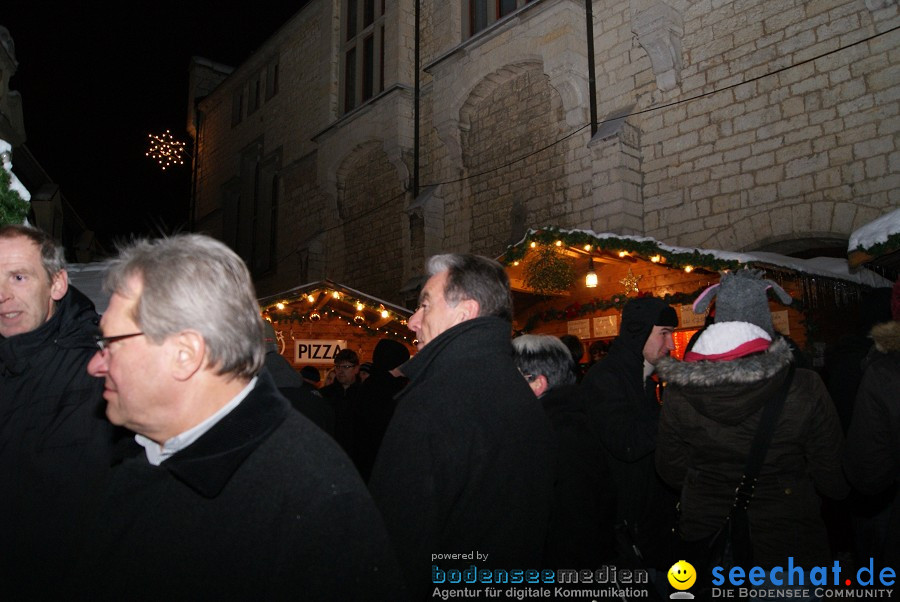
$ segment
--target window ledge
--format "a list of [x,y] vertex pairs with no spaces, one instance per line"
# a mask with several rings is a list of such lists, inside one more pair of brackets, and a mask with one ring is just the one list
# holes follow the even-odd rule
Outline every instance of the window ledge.
[[483,30],[468,38],[424,66],[422,70],[430,74],[432,69],[440,63],[456,55],[473,50],[503,33],[520,25],[525,21],[540,13],[544,9],[548,9],[553,6],[565,2],[572,2],[580,6],[582,3],[575,0],[534,0],[493,23]]
[[397,92],[413,92],[413,87],[402,84],[395,84],[362,103],[350,111],[341,115],[322,130],[311,137],[314,142],[332,130],[339,129],[345,124],[363,115],[367,112],[380,101]]

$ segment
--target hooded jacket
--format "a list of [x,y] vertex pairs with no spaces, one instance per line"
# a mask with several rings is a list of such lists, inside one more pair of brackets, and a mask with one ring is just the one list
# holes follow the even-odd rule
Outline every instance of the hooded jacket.
[[900,489],[900,321],[893,321],[875,326],[871,332],[877,349],[870,356],[855,402],[853,416],[847,438],[847,446],[844,462],[847,476],[853,486],[865,494],[879,494],[893,488],[894,496],[882,553],[886,565],[896,567],[900,562],[900,497],[897,493]]
[[624,309],[620,334],[612,343],[609,354],[590,369],[580,385],[582,397],[592,429],[596,432],[606,453],[616,497],[616,522],[620,535],[619,552],[626,555],[620,562],[629,562],[627,554],[635,543],[644,557],[644,565],[667,569],[672,564],[669,535],[674,524],[676,499],[674,494],[660,479],[655,471],[653,455],[656,445],[660,408],[656,395],[656,383],[645,382],[643,348],[654,326],[658,324],[664,310],[673,311],[662,300],[648,297],[631,301]]
[[[668,357],[659,362],[658,372],[667,382],[655,458],[658,472],[669,485],[681,488],[679,534],[687,541],[701,540],[717,532],[728,515],[766,402],[777,393],[788,376],[792,355],[787,342],[778,337],[765,352],[726,362],[682,362]],[[818,493],[841,499],[849,490],[839,467],[844,438],[836,412],[820,378],[812,370],[796,369],[748,510],[755,565],[766,567],[782,564],[792,555],[796,566],[821,566],[829,560],[826,532],[820,514]]]
[[[49,320],[33,331],[0,339],[0,491],[0,591],[30,591],[29,595],[40,598],[44,588],[50,586],[61,565],[68,562],[81,525],[79,518],[90,506],[110,462],[115,431],[104,415],[103,380],[87,375],[87,364],[97,349],[93,339],[99,319],[90,300],[71,285]],[[21,583],[28,583],[27,590],[18,589]]]

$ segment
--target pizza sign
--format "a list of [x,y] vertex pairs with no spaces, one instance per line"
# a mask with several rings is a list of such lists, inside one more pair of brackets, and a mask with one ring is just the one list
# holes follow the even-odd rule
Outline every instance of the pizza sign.
[[294,359],[295,363],[314,364],[318,363],[322,364],[326,363],[329,364],[333,363],[335,355],[343,349],[347,348],[347,340],[341,340],[299,339],[301,340],[295,340],[295,355]]

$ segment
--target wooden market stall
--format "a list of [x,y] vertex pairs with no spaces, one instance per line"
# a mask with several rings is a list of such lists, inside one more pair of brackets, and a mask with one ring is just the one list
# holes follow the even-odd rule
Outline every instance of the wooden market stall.
[[772,298],[770,308],[776,329],[792,339],[812,356],[820,355],[826,343],[839,336],[842,313],[853,310],[864,290],[892,285],[889,281],[867,270],[850,275],[845,260],[826,258],[805,260],[768,253],[739,253],[671,247],[651,238],[548,228],[529,231],[521,241],[510,247],[499,260],[506,265],[514,293],[515,327],[517,331],[557,335],[576,334],[586,346],[595,340],[610,341],[617,335],[621,311],[627,301],[640,295],[651,295],[662,298],[676,309],[680,322],[675,334],[676,349],[674,355],[681,357],[690,338],[704,323],[706,315],[693,314],[692,303],[702,291],[719,281],[720,272],[748,267],[762,270],[766,277],[781,285],[794,299],[791,305],[784,305]]
[[306,366],[312,366],[319,370],[321,378],[333,364],[334,355],[343,348],[350,348],[357,352],[361,363],[371,361],[373,349],[381,338],[390,338],[405,344],[412,354],[415,350],[413,345],[414,335],[407,326],[411,311],[338,283],[327,280],[305,284],[259,300],[262,316],[273,324],[282,355],[298,370]]
[[900,276],[900,209],[895,209],[864,225],[851,234],[848,246],[848,263],[853,270],[864,266],[873,270],[890,280],[896,281]]

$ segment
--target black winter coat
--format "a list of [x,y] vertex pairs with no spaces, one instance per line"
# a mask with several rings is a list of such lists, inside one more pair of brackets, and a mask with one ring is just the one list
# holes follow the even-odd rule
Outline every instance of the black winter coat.
[[334,437],[335,423],[334,409],[329,401],[323,398],[319,391],[307,383],[282,355],[275,351],[266,352],[264,368],[271,376],[275,385],[296,410],[300,412],[330,436]]
[[392,418],[396,405],[394,398],[405,386],[409,380],[405,377],[394,376],[386,370],[373,367],[371,375],[361,384],[355,416],[354,429],[354,444],[352,458],[365,482],[369,480],[382,440]]
[[397,397],[398,405],[379,452],[369,486],[385,519],[414,600],[431,597],[432,554],[488,554],[487,562],[465,559],[433,561],[440,568],[515,568],[539,567],[550,513],[553,482],[552,437],[546,415],[513,361],[509,322],[493,317],[478,317],[457,325],[438,335],[400,369],[411,381]]
[[30,600],[52,595],[62,568],[71,561],[82,524],[82,515],[92,506],[101,481],[109,467],[115,430],[104,415],[103,380],[87,375],[86,366],[97,349],[92,336],[97,332],[98,317],[91,302],[71,285],[50,319],[34,331],[0,339],[0,551],[0,599],[10,599],[10,594],[26,592]]
[[[668,357],[659,362],[658,371],[667,381],[655,461],[660,474],[670,485],[681,488],[680,535],[687,541],[704,539],[719,530],[728,515],[766,402],[779,391],[789,373],[792,354],[787,342],[779,337],[766,352],[727,362],[682,362]],[[789,555],[797,566],[823,566],[829,561],[829,549],[817,491],[837,499],[845,496],[849,489],[839,466],[844,437],[837,414],[820,377],[814,371],[797,368],[794,375],[748,509],[755,565],[769,567],[783,564]]]
[[383,522],[350,461],[334,442],[298,412],[277,392],[268,374],[261,374],[255,387],[241,403],[192,444],[155,467],[148,462],[143,449],[132,440],[127,441],[126,458],[115,467],[88,542],[72,571],[70,600],[370,600],[374,602],[404,598],[401,579]]
[[873,353],[863,376],[854,407],[854,412],[847,438],[845,461],[846,474],[852,485],[865,494],[893,493],[887,532],[884,537],[882,550],[875,550],[886,566],[900,567],[900,320],[876,326],[872,332],[877,348]]
[[354,452],[354,426],[360,392],[361,383],[358,379],[345,389],[343,385],[335,380],[332,384],[319,389],[319,393],[329,405],[334,417],[333,437],[347,454],[352,456]]
[[[614,341],[607,356],[590,368],[580,386],[592,429],[596,432],[606,454],[616,498],[616,520],[618,533],[619,563],[625,565],[641,565],[668,570],[672,563],[673,530],[675,521],[676,495],[657,475],[654,464],[660,408],[655,385],[652,381],[645,383],[643,376],[643,347],[653,325],[649,323],[643,330],[630,332],[624,329]],[[643,556],[643,562],[635,559],[631,550],[635,544]]]
[[596,435],[590,427],[585,409],[574,385],[552,388],[539,399],[551,423],[558,450],[558,455],[553,508],[543,568],[564,569],[599,567],[614,560],[613,518],[615,514],[615,497],[605,457]]

